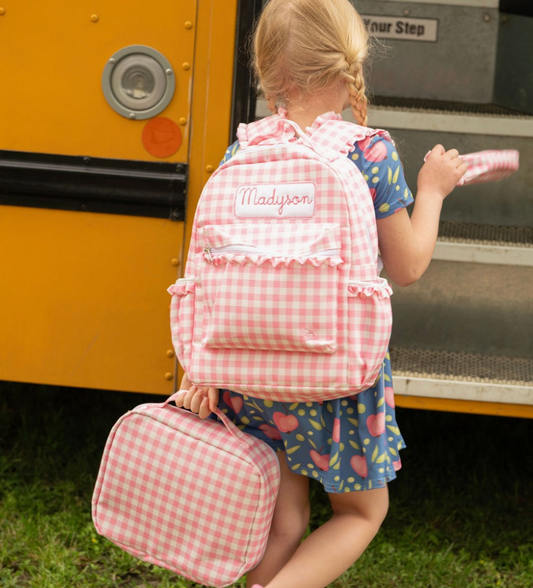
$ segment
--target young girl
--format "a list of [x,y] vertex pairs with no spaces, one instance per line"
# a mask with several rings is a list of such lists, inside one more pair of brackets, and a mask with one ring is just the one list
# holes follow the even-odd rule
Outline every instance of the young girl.
[[[264,401],[227,390],[207,389],[191,386],[186,375],[181,383],[182,394],[177,403],[205,418],[217,404],[245,431],[265,441],[278,452],[281,469],[281,485],[268,544],[263,560],[247,577],[248,586],[256,588],[322,588],[337,578],[359,558],[379,529],[388,509],[388,484],[401,466],[399,451],[404,445],[395,417],[390,360],[387,354],[379,378],[373,387],[353,397],[324,402],[290,403]],[[362,68],[368,51],[368,36],[360,17],[348,0],[270,0],[262,14],[254,36],[254,67],[271,110],[294,121],[309,132],[324,119],[337,116],[350,105],[358,124],[366,126],[367,104]],[[434,147],[419,174],[416,202],[411,218],[405,208],[413,202],[394,146],[383,133],[360,141],[349,155],[367,181],[374,200],[381,257],[389,278],[402,287],[420,279],[430,262],[437,235],[439,217],[443,200],[453,189],[467,168],[455,150],[446,151],[440,144]],[[317,479],[328,493],[334,516],[302,542],[309,518],[308,478]],[[229,159],[239,147],[235,144],[228,149],[224,160]]]

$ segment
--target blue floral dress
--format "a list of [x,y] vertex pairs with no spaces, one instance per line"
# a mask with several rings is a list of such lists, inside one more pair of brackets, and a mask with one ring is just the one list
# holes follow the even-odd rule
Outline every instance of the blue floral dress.
[[[291,403],[258,399],[228,390],[221,390],[219,406],[240,428],[269,444],[276,451],[284,451],[290,469],[294,472],[320,481],[328,493],[335,493],[365,490],[381,487],[396,477],[396,472],[401,466],[399,452],[405,445],[396,421],[390,358],[387,354],[379,377],[374,386],[354,396],[321,402]],[[377,219],[384,218],[413,203],[413,197],[407,185],[395,146],[383,136],[373,136],[360,141],[348,156],[361,171],[371,191]],[[238,141],[228,148],[221,164],[231,158],[239,148]]]

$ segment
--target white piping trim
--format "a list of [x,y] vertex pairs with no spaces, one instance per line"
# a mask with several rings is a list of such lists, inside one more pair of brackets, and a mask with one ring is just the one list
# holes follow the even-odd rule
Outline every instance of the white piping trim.
[[458,380],[443,380],[424,378],[407,377],[393,374],[394,388],[395,394],[418,397],[435,398],[457,400],[466,400],[484,402],[490,402],[510,404],[533,405],[533,387],[512,385],[471,382]]
[[452,133],[484,135],[523,137],[533,137],[533,118],[490,116],[479,115],[471,113],[464,114],[416,111],[373,107],[369,112],[369,127],[389,129],[389,128]]

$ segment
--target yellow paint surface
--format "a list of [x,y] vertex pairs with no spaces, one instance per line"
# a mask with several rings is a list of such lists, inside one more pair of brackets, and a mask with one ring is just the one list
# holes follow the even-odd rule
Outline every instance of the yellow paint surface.
[[[200,191],[208,177],[207,165],[217,166],[228,143],[232,92],[236,1],[163,0],[152,6],[138,0],[80,0],[69,3],[59,0],[45,2],[18,2],[6,5],[0,20],[0,75],[10,90],[0,93],[0,110],[3,114],[0,132],[0,149],[66,155],[85,155],[102,158],[157,161],[142,145],[142,132],[148,121],[127,120],[108,105],[101,88],[102,73],[109,58],[122,47],[144,44],[159,51],[171,62],[176,78],[176,91],[170,104],[160,115],[178,123],[184,137],[180,149],[166,160],[189,164],[188,209],[189,230]],[[175,386],[176,361],[171,352],[168,287],[183,271],[184,224],[158,219],[8,206],[0,206],[0,379],[40,383],[168,394]]]
[[179,268],[171,262],[179,257],[184,224],[157,219],[0,206],[0,379],[93,388],[139,391],[167,394],[173,390],[173,381],[165,378],[174,373],[175,360],[166,353],[172,349],[168,313],[170,298],[165,289],[176,279]]
[[501,403],[454,400],[448,399],[429,398],[399,395],[395,395],[396,405],[400,407],[429,410],[499,416],[503,416],[527,418],[533,418],[533,406]]
[[183,62],[193,65],[196,27],[186,28],[185,22],[196,22],[196,0],[169,0],[158,2],[152,6],[141,0],[77,0],[71,3],[60,0],[10,2],[5,5],[5,14],[0,17],[0,77],[3,81],[3,90],[0,94],[0,111],[2,115],[2,127],[0,133],[0,149],[47,153],[146,160],[156,160],[142,147],[141,136],[146,121],[131,121],[116,113],[107,103],[101,88],[102,73],[109,58],[121,48],[132,45],[146,45],[162,53],[171,63],[176,79],[176,89],[172,103],[160,114],[178,123],[181,117],[188,122],[180,126],[184,135],[182,146],[169,160],[187,162],[190,107],[191,83],[194,67],[183,69]]

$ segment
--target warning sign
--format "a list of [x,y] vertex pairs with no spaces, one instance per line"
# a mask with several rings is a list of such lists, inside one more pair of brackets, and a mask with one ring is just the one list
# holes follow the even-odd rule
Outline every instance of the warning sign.
[[404,40],[424,42],[436,42],[438,34],[438,20],[434,19],[425,19],[402,17],[365,15],[361,15],[368,32],[372,35],[381,38]]

